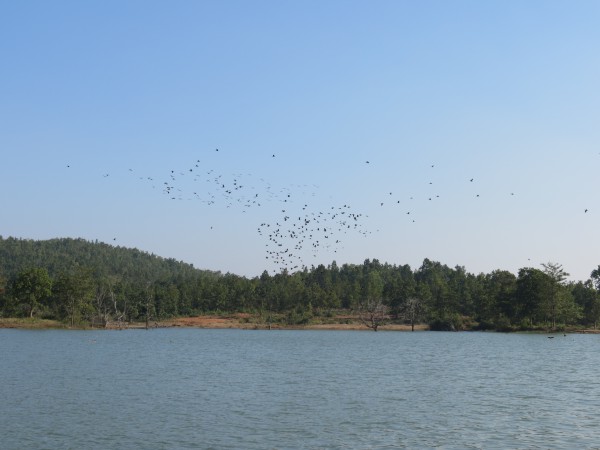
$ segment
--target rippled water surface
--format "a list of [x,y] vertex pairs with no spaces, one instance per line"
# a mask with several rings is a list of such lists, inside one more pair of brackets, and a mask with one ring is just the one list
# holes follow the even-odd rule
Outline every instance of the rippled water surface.
[[548,336],[532,334],[336,331],[275,331],[162,329],[118,331],[46,331],[0,330],[0,447],[6,449],[102,449],[115,448],[166,449],[189,448],[277,449],[298,448],[484,448],[600,448],[600,336],[588,335]]

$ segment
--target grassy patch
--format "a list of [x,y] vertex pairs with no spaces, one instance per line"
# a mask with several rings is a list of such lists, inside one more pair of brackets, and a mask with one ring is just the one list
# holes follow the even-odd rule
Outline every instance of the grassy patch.
[[31,318],[0,318],[0,328],[12,328],[35,329],[62,328],[67,328],[65,324],[59,321],[54,320]]

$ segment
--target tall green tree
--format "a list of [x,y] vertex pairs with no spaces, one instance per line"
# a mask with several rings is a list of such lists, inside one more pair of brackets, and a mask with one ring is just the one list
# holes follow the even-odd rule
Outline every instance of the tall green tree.
[[13,282],[11,291],[19,304],[26,308],[27,314],[30,318],[33,318],[35,311],[40,307],[41,303],[51,295],[52,282],[46,268],[29,268],[21,271],[16,277]]
[[594,283],[597,290],[600,291],[600,265],[598,265],[598,267],[592,271],[590,276],[593,283]]
[[515,275],[510,272],[503,270],[496,270],[491,273],[484,276],[484,289],[477,303],[477,320],[492,327],[499,328],[506,328],[510,327],[511,323],[517,319],[518,313],[516,298],[517,279]]
[[408,265],[398,267],[388,268],[385,280],[384,291],[384,297],[389,301],[391,310],[393,314],[397,314],[404,315],[407,302],[411,299],[416,298],[416,283],[412,271]]
[[539,269],[527,267],[519,269],[515,299],[516,299],[515,305],[516,317],[522,325],[529,326],[542,321],[546,319],[547,308],[546,307],[546,300],[549,294],[548,289],[552,281],[549,276]]
[[0,315],[4,314],[4,312],[6,305],[6,279],[0,272]]
[[93,309],[92,304],[92,300],[94,296],[94,285],[90,269],[80,267],[71,272],[64,272],[59,275],[54,285],[54,294],[60,309],[68,320],[71,326],[85,318],[91,316]]
[[338,280],[341,285],[339,289],[340,295],[341,305],[343,308],[350,309],[356,308],[361,297],[361,276],[359,267],[354,265],[344,264],[340,270]]
[[158,319],[163,319],[173,317],[178,315],[179,291],[175,285],[168,281],[162,280],[154,283],[154,302]]
[[575,302],[582,311],[582,317],[584,325],[592,325],[595,329],[600,321],[600,294],[590,279],[585,282],[581,282],[573,283],[570,287],[571,293]]
[[548,316],[552,329],[556,328],[557,322],[570,323],[577,319],[580,315],[580,311],[575,303],[572,295],[566,286],[566,282],[569,275],[563,268],[561,264],[549,262],[542,264],[544,272],[548,277],[548,285],[546,289],[547,295],[542,305],[547,318]]
[[[432,261],[426,258],[415,274],[415,278],[419,284],[424,284],[428,287],[429,295],[429,300],[427,305],[428,315],[428,321],[431,328],[438,330],[454,330],[461,327],[459,312],[458,293],[453,290],[452,293],[448,283],[452,271],[449,267],[438,262]],[[453,279],[453,289],[459,285],[456,278],[460,278],[460,276]]]

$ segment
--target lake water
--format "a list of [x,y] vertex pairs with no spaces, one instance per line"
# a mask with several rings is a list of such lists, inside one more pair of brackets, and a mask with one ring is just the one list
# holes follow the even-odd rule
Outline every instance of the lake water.
[[476,333],[337,331],[267,331],[180,329],[112,331],[0,330],[0,447],[4,449],[155,449],[220,448],[235,449],[354,448],[358,449],[403,448],[491,449],[522,448],[600,448],[600,335],[555,335]]

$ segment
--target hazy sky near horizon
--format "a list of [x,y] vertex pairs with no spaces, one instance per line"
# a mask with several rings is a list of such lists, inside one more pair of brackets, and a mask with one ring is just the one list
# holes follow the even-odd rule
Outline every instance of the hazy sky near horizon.
[[182,1],[141,1],[85,2],[7,1],[0,3],[0,185],[1,193],[0,235],[34,239],[70,237],[107,242],[193,263],[195,267],[250,276],[330,262],[359,264],[368,258],[418,268],[425,257],[475,273],[534,267],[557,261],[576,279],[585,280],[600,263],[600,56],[600,4],[596,1]]

